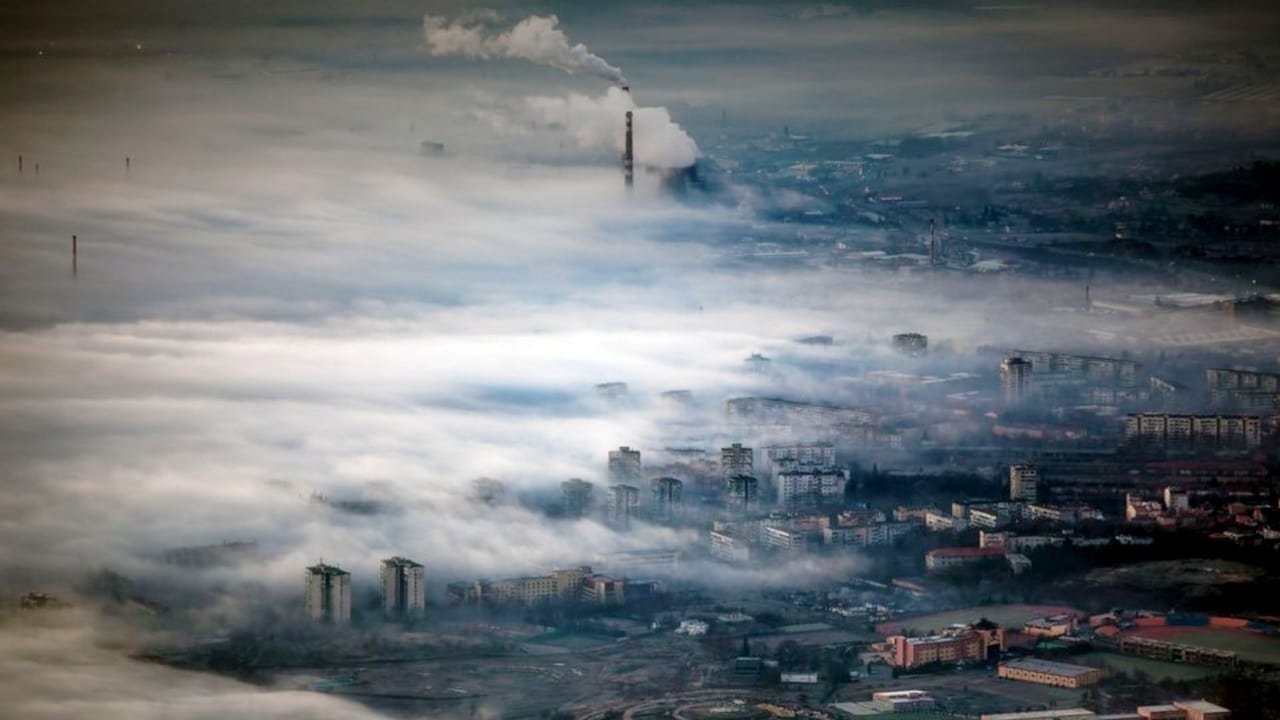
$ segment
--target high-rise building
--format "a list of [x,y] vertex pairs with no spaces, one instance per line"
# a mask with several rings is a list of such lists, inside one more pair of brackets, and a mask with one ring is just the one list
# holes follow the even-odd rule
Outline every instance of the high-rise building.
[[683,483],[678,479],[671,477],[659,477],[651,480],[651,512],[653,519],[661,521],[668,521],[678,517],[682,510],[682,497]]
[[739,443],[735,443],[730,446],[721,449],[720,460],[721,471],[727,487],[731,478],[741,475],[754,475],[754,452],[752,448],[743,446]]
[[641,452],[623,445],[620,449],[608,452],[608,481],[613,484],[639,484],[642,478]]
[[913,357],[923,356],[927,354],[928,339],[925,335],[917,333],[901,333],[893,336],[892,341],[894,350],[901,354]]
[[589,513],[592,503],[592,493],[593,487],[591,483],[577,478],[573,478],[562,483],[562,504],[565,515],[569,517],[581,517]]
[[394,557],[382,560],[381,570],[382,607],[384,612],[390,615],[405,616],[422,615],[425,609],[425,578],[424,567],[418,563],[403,557]]
[[726,506],[731,509],[743,512],[748,512],[756,508],[758,501],[759,482],[756,477],[749,475],[736,475],[729,479],[726,494]]
[[1010,500],[1029,502],[1033,503],[1037,501],[1038,491],[1038,470],[1034,465],[1026,464],[1016,464],[1009,467],[1010,491]]
[[318,622],[336,624],[349,623],[351,614],[351,578],[349,573],[335,566],[321,563],[307,568],[306,581],[306,611],[309,618]]
[[608,501],[606,505],[606,520],[615,527],[624,529],[629,527],[636,513],[639,503],[639,489],[633,485],[618,484],[610,487]]
[[1006,404],[1020,404],[1029,398],[1032,384],[1032,363],[1020,357],[1008,357],[1001,362],[1000,371],[1003,398]]

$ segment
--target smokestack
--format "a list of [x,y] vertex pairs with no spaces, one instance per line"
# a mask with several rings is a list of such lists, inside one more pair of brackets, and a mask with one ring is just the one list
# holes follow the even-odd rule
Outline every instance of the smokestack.
[[623,159],[622,160],[625,184],[628,190],[632,189],[633,185],[633,162],[634,158],[633,151],[633,115],[632,111],[627,111],[625,117],[625,138]]
[[73,277],[77,276],[78,272],[78,241],[77,236],[73,234],[72,239],[73,270]]
[[931,267],[937,264],[938,249],[936,239],[935,219],[930,217],[929,226],[930,231],[929,246],[929,263]]
[[1085,312],[1091,312],[1091,303],[1090,286],[1086,283],[1085,290]]
[[18,171],[20,175],[23,171],[23,155],[19,153],[18,158]]

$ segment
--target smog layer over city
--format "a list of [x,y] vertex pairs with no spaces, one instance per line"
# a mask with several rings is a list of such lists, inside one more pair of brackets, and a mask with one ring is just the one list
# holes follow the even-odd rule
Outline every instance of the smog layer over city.
[[16,0],[0,8],[0,717],[23,718],[436,718],[451,720],[1254,720],[1280,716],[1280,7],[1268,2],[850,0],[846,2],[275,2]]

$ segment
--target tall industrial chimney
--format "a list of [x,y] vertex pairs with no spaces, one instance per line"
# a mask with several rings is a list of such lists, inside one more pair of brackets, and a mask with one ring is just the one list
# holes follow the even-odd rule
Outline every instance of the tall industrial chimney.
[[624,152],[622,160],[625,184],[629,191],[633,186],[633,164],[634,160],[633,151],[633,115],[632,111],[627,111],[625,117],[625,135]]
[[938,265],[938,239],[937,228],[934,227],[933,218],[929,218],[929,266]]
[[77,236],[73,234],[72,237],[72,247],[73,269],[73,277],[78,276],[78,241]]

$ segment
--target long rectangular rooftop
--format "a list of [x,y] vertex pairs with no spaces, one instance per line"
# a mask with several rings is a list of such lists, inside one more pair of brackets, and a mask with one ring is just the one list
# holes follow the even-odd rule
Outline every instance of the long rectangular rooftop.
[[1003,663],[1004,666],[1022,670],[1070,677],[1074,677],[1097,671],[1094,667],[1057,662],[1033,658],[1021,658]]

